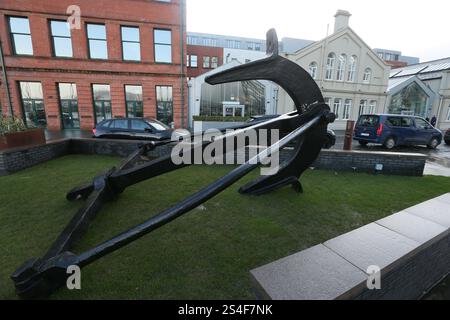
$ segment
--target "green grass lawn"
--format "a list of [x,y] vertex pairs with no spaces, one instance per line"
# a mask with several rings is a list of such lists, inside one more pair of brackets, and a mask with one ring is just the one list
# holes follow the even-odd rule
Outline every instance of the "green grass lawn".
[[[83,269],[81,291],[60,290],[51,297],[58,299],[78,298],[87,299],[252,299],[249,270],[315,245],[423,201],[450,191],[450,179],[441,177],[398,177],[322,171],[309,171],[302,177],[305,193],[299,196],[288,187],[263,197],[242,196],[237,191],[241,185],[258,176],[256,171],[204,205],[181,218]],[[118,158],[95,156],[67,156],[0,179],[0,299],[16,298],[10,274],[28,258],[42,256],[82,203],[65,201],[65,193],[76,185],[90,180],[94,175],[120,163]],[[86,235],[73,251],[79,253],[147,219],[230,171],[231,167],[214,167],[198,166],[177,171],[127,189],[116,202],[107,204],[90,227]]]

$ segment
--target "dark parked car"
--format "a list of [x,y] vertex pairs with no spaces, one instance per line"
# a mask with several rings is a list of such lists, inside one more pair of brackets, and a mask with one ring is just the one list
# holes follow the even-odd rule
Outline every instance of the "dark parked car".
[[450,145],[450,128],[448,129],[447,130],[444,137],[445,143],[448,145]]
[[96,125],[96,126],[93,130],[94,137],[99,138],[123,139],[140,140],[154,140],[152,141],[170,140],[174,131],[174,130],[159,121],[152,119],[128,118],[120,118],[116,119],[105,120]]
[[[336,141],[336,137],[335,132],[328,128],[327,133],[326,140],[323,147],[325,149],[329,149],[335,145]],[[266,121],[279,117],[279,115],[264,115],[262,116],[255,116],[250,119],[247,123],[256,124],[260,122]]]
[[383,114],[379,115],[361,115],[355,127],[354,136],[354,140],[356,140],[362,145],[366,145],[369,143],[382,144],[385,148],[390,149],[402,145],[424,145],[434,149],[441,144],[443,138],[441,131],[437,130],[428,122],[424,119],[419,117],[402,115],[394,115]]

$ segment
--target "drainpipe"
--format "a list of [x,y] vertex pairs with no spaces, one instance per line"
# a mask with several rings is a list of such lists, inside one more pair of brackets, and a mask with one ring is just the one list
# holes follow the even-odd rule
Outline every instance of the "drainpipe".
[[440,94],[439,93],[440,99],[439,107],[438,110],[436,118],[437,116],[437,126],[439,127],[441,113],[444,99],[444,96]]
[[[3,81],[5,85],[5,89],[8,105],[9,114],[12,118],[13,114],[12,101],[11,99],[9,85],[7,76],[6,67],[4,60],[3,50],[2,49],[2,44],[0,40],[0,64],[2,68],[2,73]],[[0,111],[1,113],[1,109]]]
[[184,128],[185,126],[185,96],[184,98],[185,92],[184,88],[185,82],[184,74],[185,56],[184,46],[185,22],[185,0],[180,0],[180,35],[181,58],[181,93],[181,127]]

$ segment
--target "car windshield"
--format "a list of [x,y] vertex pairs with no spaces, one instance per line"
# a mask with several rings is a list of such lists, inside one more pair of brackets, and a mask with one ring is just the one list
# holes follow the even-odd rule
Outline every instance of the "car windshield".
[[152,120],[150,121],[145,121],[149,124],[155,129],[159,131],[169,130],[170,128],[170,127],[156,120]]
[[369,115],[364,115],[366,116],[361,116],[359,120],[357,125],[359,126],[368,127],[374,127],[378,125],[379,121],[379,116]]

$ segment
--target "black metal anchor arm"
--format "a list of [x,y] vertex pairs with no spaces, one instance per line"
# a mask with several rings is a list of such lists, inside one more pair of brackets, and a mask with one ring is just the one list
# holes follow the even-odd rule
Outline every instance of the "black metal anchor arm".
[[[68,266],[76,264],[82,267],[119,248],[180,217],[221,192],[257,167],[264,158],[277,153],[290,142],[297,141],[296,147],[292,157],[281,167],[279,172],[273,176],[263,177],[241,188],[240,192],[250,194],[262,194],[283,186],[290,184],[298,191],[302,190],[299,177],[316,158],[322,147],[328,123],[335,120],[328,107],[324,102],[321,92],[310,75],[296,64],[278,56],[278,42],[275,31],[268,31],[268,53],[273,55],[268,58],[228,70],[207,79],[208,83],[215,84],[235,81],[259,79],[272,80],[285,89],[295,102],[298,111],[258,124],[246,126],[232,133],[228,133],[215,138],[214,143],[240,137],[251,130],[278,129],[287,134],[279,141],[262,152],[255,158],[247,162],[207,187],[145,222],[77,256],[68,252],[76,240],[80,238],[89,222],[101,208],[102,204],[122,192],[129,186],[174,170],[187,166],[186,164],[175,165],[170,156],[153,161],[141,161],[152,148],[166,143],[150,143],[145,145],[128,158],[118,169],[113,168],[110,172],[96,178],[93,183],[75,189],[66,196],[70,201],[80,197],[89,199],[86,204],[75,216],[43,258],[30,260],[16,270],[12,277],[19,295],[23,297],[34,297],[47,295],[63,284],[67,277],[66,270]],[[212,141],[191,144],[189,151],[203,151]]]

